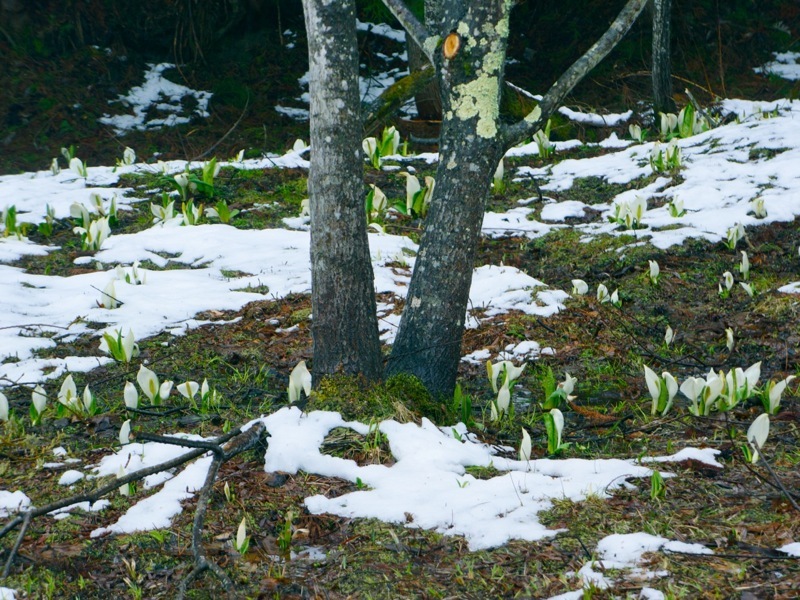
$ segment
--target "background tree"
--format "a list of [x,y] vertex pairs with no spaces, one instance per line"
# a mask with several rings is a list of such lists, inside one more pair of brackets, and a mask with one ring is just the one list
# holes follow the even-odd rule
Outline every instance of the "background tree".
[[652,81],[654,101],[654,109],[656,113],[662,112],[666,113],[677,111],[672,95],[671,72],[671,12],[672,0],[653,0],[652,19]]

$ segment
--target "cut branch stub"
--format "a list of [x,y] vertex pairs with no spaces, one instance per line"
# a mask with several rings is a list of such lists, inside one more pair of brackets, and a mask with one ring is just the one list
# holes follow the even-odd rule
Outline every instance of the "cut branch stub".
[[450,60],[454,58],[458,52],[461,46],[461,39],[458,33],[452,31],[445,39],[443,45],[443,54],[446,59]]

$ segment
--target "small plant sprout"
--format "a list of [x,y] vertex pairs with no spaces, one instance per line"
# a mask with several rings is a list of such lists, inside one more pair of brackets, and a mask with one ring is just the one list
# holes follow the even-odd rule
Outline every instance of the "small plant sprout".
[[650,165],[654,173],[658,173],[666,171],[675,171],[681,167],[681,152],[679,147],[675,138],[673,138],[664,146],[659,142],[655,142],[650,154]]
[[168,201],[168,197],[165,193],[162,197],[163,201],[161,206],[152,202],[150,205],[151,213],[153,215],[155,224],[163,223],[172,219],[175,217],[174,201]]
[[247,536],[246,521],[246,516],[242,518],[242,519],[237,530],[235,545],[237,552],[242,555],[246,553],[249,547],[250,538]]
[[100,345],[100,350],[109,354],[118,362],[128,363],[135,357],[139,355],[139,348],[131,328],[127,334],[123,339],[121,328],[110,332],[104,332]]
[[32,423],[35,426],[41,424],[42,415],[46,407],[47,399],[45,390],[41,385],[37,385],[32,392],[31,396],[30,415]]
[[50,165],[50,170],[53,176],[54,176],[58,175],[61,171],[61,169],[57,158],[53,158]]
[[748,399],[753,395],[760,376],[761,362],[759,361],[745,370],[738,367],[729,371],[724,377],[725,384],[720,395],[720,404],[719,408],[724,411],[730,410],[740,403]]
[[509,386],[513,382],[520,377],[526,367],[526,362],[517,368],[511,361],[504,360],[493,364],[491,361],[487,361],[487,374],[494,392],[498,393],[498,387],[497,382],[500,375],[503,375],[501,387],[508,382]]
[[609,292],[607,288],[604,284],[599,284],[597,290],[596,294],[597,300],[601,303],[605,303],[610,302],[610,297]]
[[173,178],[181,197],[184,201],[188,201],[188,191],[189,179],[187,173],[179,173],[175,175],[174,174]]
[[237,209],[230,209],[226,201],[220,199],[216,203],[214,207],[209,207],[205,209],[205,216],[211,218],[218,218],[223,223],[227,224],[227,223],[241,212]]
[[101,217],[90,222],[88,227],[77,227],[73,228],[73,232],[80,235],[83,250],[90,251],[95,251],[100,249],[105,241],[111,234],[111,230],[108,217]]
[[310,199],[306,198],[301,201],[300,206],[300,210],[299,217],[310,217]]
[[120,429],[118,438],[120,445],[126,445],[130,443],[131,423],[130,418],[129,420],[124,421]]
[[65,378],[57,395],[57,401],[64,406],[73,412],[80,412],[80,401],[77,394],[77,388],[71,374]]
[[726,341],[726,346],[729,352],[733,352],[735,346],[735,342],[734,333],[732,328],[729,327],[725,329]]
[[541,159],[545,160],[551,157],[554,151],[554,144],[550,141],[551,125],[551,121],[549,118],[544,130],[539,130],[533,135],[533,139],[537,146],[538,152]]
[[562,436],[564,425],[564,418],[562,412],[558,409],[554,409],[544,414],[543,418],[547,434],[548,442],[548,455],[554,455],[568,446],[562,443]]
[[665,483],[662,475],[658,470],[654,470],[651,475],[650,499],[654,501],[664,498],[666,491]]
[[643,143],[646,137],[647,131],[642,129],[638,124],[629,124],[629,133],[632,139],[640,143]]
[[114,309],[118,308],[120,304],[116,297],[116,292],[114,282],[114,280],[110,280],[101,293],[101,296],[99,304],[100,307],[108,309]]
[[787,386],[796,377],[792,375],[778,382],[769,381],[762,393],[762,402],[767,413],[771,415],[777,414],[780,404],[782,396]]
[[204,204],[195,205],[193,200],[182,203],[182,207],[183,225],[189,226],[193,226],[198,224],[203,214]]
[[77,226],[82,227],[87,227],[90,222],[90,217],[88,209],[81,203],[73,202],[69,208],[70,216],[74,219]]
[[759,452],[763,447],[766,442],[769,432],[769,415],[765,413],[758,416],[749,427],[746,435],[748,444],[744,449],[745,455],[752,464],[756,464],[759,459]]
[[719,398],[725,386],[725,379],[722,373],[715,373],[712,368],[707,375],[705,380],[701,378],[688,378],[681,387],[681,392],[689,398],[693,405],[689,409],[690,413],[696,416],[708,416],[716,407],[719,401]]
[[130,269],[117,265],[115,269],[115,274],[117,279],[125,282],[131,285],[142,285],[146,283],[147,279],[147,270],[140,267],[140,261],[135,261],[130,268]]
[[545,395],[545,400],[541,404],[542,410],[550,410],[558,407],[564,402],[572,400],[576,397],[572,395],[577,378],[573,377],[568,373],[565,373],[565,380],[555,385],[555,379],[552,373],[552,370],[548,369],[547,374],[543,380],[543,384]]
[[529,434],[525,428],[521,428],[522,434],[520,446],[519,451],[519,457],[521,461],[529,461],[531,458],[532,445],[531,438]]
[[578,279],[573,279],[572,282],[573,287],[572,288],[572,295],[584,295],[588,293],[589,288],[588,284],[584,280]]
[[88,168],[86,164],[78,158],[73,156],[69,161],[69,168],[80,177],[87,178],[88,174]]
[[426,215],[435,186],[435,178],[428,176],[425,177],[425,187],[422,187],[418,179],[415,175],[405,172],[401,172],[400,175],[406,177],[406,201],[405,206],[401,203],[395,204],[393,207],[403,214],[414,217],[420,218]]
[[685,215],[686,213],[683,200],[678,198],[674,198],[667,206],[669,214],[674,218],[679,218]]
[[130,147],[126,147],[123,152],[122,164],[129,166],[135,164],[136,158],[136,154],[134,150]]
[[8,237],[13,236],[20,240],[24,237],[22,229],[24,229],[17,224],[17,213],[15,204],[7,207],[0,214],[0,222],[3,227],[3,237]]
[[52,236],[55,222],[55,209],[50,204],[46,204],[46,209],[45,220],[39,224],[37,228],[39,232],[42,236],[47,237]]
[[307,367],[305,361],[300,361],[293,369],[289,377],[288,395],[289,403],[292,404],[300,400],[301,396],[301,391],[305,392],[306,396],[310,395],[312,387],[312,376]]
[[217,161],[216,157],[214,157],[209,161],[204,163],[201,170],[202,182],[206,185],[202,188],[211,196],[214,196],[214,182],[216,177],[219,173],[221,166]]
[[165,381],[160,384],[156,374],[151,370],[142,365],[137,374],[137,381],[142,391],[148,398],[153,406],[160,406],[168,397],[173,385],[173,381]]
[[373,137],[365,138],[362,142],[362,148],[369,159],[372,166],[377,169],[380,168],[383,157],[396,154],[400,145],[400,133],[393,127],[384,128],[380,139]]
[[223,492],[227,502],[232,502],[235,496],[230,487],[229,482],[226,481],[223,488]]
[[739,270],[743,280],[745,281],[749,280],[750,264],[747,252],[741,251],[742,256],[739,267]]
[[659,113],[660,117],[660,132],[663,139],[669,139],[678,126],[678,116],[673,113]]
[[490,417],[492,421],[498,421],[502,415],[507,413],[510,405],[511,395],[510,384],[508,379],[506,379],[498,391],[496,399],[490,404]]
[[664,339],[665,344],[668,348],[674,339],[674,332],[671,326],[667,325],[665,332]]
[[661,378],[645,364],[644,368],[646,383],[652,399],[651,413],[654,417],[657,413],[663,416],[667,414],[672,405],[678,390],[678,384],[674,377],[668,372],[663,372]]
[[371,222],[382,219],[388,207],[388,201],[386,196],[382,190],[376,185],[370,184],[365,203],[365,209],[368,222]]
[[10,414],[9,405],[7,397],[0,391],[0,421],[4,422],[9,420]]
[[749,283],[743,282],[739,282],[742,288],[748,295],[748,296],[752,297],[755,295],[755,291],[751,284]]
[[504,161],[502,157],[493,175],[493,185],[495,193],[501,194],[505,191],[504,170]]
[[620,298],[619,297],[619,293],[617,289],[615,289],[612,293],[609,300],[610,300],[611,304],[617,308],[621,308],[622,306],[622,302]]
[[135,410],[138,409],[139,401],[139,395],[137,390],[134,384],[130,382],[126,382],[123,394],[125,406],[129,409]]
[[658,285],[658,281],[660,274],[660,268],[658,263],[653,260],[649,260],[649,278],[651,282],[654,286]]
[[628,229],[637,229],[642,227],[641,222],[643,217],[647,210],[647,199],[638,195],[629,200],[621,199],[614,200],[614,212],[613,216],[609,216],[609,220]]
[[729,296],[734,283],[734,279],[732,274],[730,271],[726,271],[723,275],[722,282],[718,284],[718,293],[721,298],[725,299]]
[[191,401],[193,401],[199,390],[200,386],[197,382],[193,381],[187,381],[177,385],[176,388],[179,393],[185,398]]
[[[124,484],[119,488],[120,495],[125,496],[129,496],[133,493],[131,482]],[[126,472],[124,466],[120,464],[117,474],[117,479],[120,479],[126,476]]]
[[750,201],[751,211],[757,219],[762,219],[767,217],[767,210],[766,210],[764,198],[758,197]]
[[741,223],[737,223],[736,225],[728,229],[727,232],[725,245],[731,250],[735,250],[738,243],[745,235],[744,227]]
[[[294,142],[292,147],[292,151],[299,155],[309,148],[309,146],[304,140],[298,138]],[[240,151],[243,159],[244,154],[244,150]]]

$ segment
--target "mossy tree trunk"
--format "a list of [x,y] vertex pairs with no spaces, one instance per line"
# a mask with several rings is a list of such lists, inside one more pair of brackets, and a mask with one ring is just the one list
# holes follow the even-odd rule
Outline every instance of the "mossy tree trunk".
[[324,376],[339,372],[364,375],[370,381],[381,377],[382,367],[371,262],[367,236],[364,203],[363,164],[360,147],[362,127],[360,109],[354,0],[302,0],[308,33],[311,154],[308,186],[309,190],[311,223],[312,325],[315,381],[319,382]]

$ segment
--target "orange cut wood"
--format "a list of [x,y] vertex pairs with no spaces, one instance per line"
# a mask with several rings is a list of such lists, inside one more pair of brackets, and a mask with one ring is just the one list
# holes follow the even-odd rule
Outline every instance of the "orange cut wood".
[[460,36],[456,33],[452,31],[445,39],[443,46],[443,53],[445,58],[449,60],[455,57],[458,52],[460,48],[461,42]]

